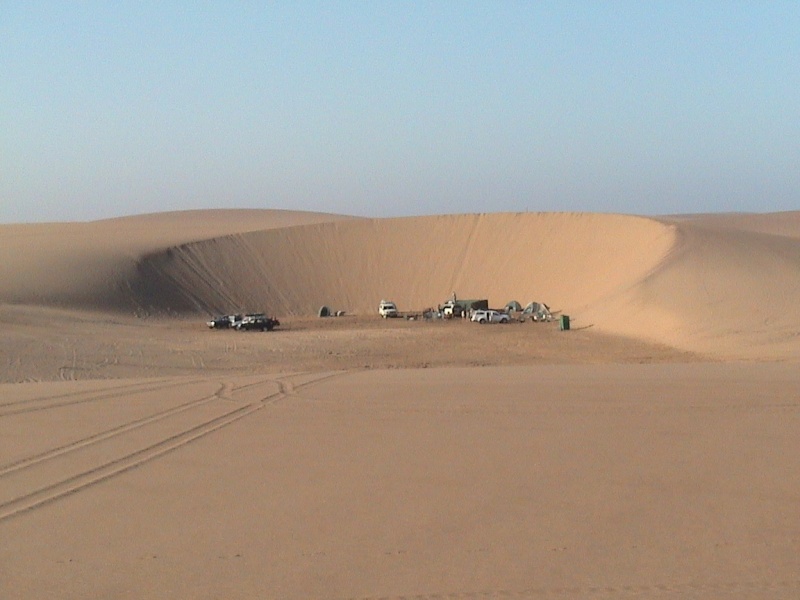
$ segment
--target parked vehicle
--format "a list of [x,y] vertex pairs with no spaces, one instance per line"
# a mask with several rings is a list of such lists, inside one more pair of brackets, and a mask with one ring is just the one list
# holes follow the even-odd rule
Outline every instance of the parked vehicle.
[[214,317],[206,323],[209,328],[214,329],[226,329],[235,327],[237,323],[241,321],[243,317],[240,313],[235,315],[226,315]]
[[460,317],[466,309],[463,305],[459,304],[452,300],[448,300],[442,307],[442,313],[445,318]]
[[276,327],[280,325],[280,322],[276,319],[268,317],[262,313],[258,313],[254,314],[246,314],[235,326],[236,330],[241,331],[259,330],[264,331],[271,331]]
[[470,311],[481,310],[488,310],[489,304],[487,299],[466,299],[460,300],[448,299],[442,306],[442,311],[444,318],[456,318],[464,316],[465,312],[468,315]]
[[227,316],[217,316],[206,322],[207,326],[212,329],[221,329],[230,327],[230,322]]
[[510,319],[508,314],[494,310],[476,310],[473,314],[471,320],[472,322],[476,322],[481,324],[490,323],[509,323]]
[[380,303],[378,313],[384,318],[394,318],[399,316],[399,312],[394,302],[383,300]]

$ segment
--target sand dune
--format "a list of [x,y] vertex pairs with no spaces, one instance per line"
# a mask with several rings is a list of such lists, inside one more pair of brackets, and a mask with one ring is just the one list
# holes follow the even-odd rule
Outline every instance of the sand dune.
[[769,215],[708,215],[655,219],[631,216],[566,213],[477,214],[387,219],[356,219],[315,214],[274,211],[199,211],[145,216],[80,224],[16,225],[0,227],[0,302],[157,314],[202,314],[259,309],[281,316],[310,316],[323,304],[351,313],[372,314],[381,298],[390,298],[409,311],[437,305],[450,296],[486,298],[499,308],[508,301],[542,301],[572,317],[574,327],[588,327],[724,358],[797,358],[800,309],[793,300],[800,290],[800,212]]
[[359,313],[374,313],[381,298],[390,297],[406,310],[421,309],[443,302],[454,291],[463,298],[488,298],[494,307],[515,299],[524,302],[545,297],[550,304],[563,309],[596,302],[621,287],[632,284],[652,269],[673,245],[673,229],[653,221],[632,217],[579,214],[483,214],[342,222],[263,232],[254,232],[180,246],[148,260],[147,281],[163,280],[157,288],[185,290],[187,299],[179,308],[218,311],[230,306],[262,305],[275,314],[313,315],[322,303]]
[[92,222],[0,225],[0,303],[9,303],[129,311],[138,308],[131,301],[130,282],[136,279],[136,265],[149,253],[160,252],[174,245],[239,232],[265,229],[347,218],[341,216],[291,211],[267,210],[198,210],[136,216]]
[[[653,272],[643,279],[631,290],[614,299],[610,304],[615,312],[626,317],[610,326],[613,330],[724,358],[797,359],[800,355],[800,308],[795,300],[800,292],[800,245],[797,238],[797,218],[792,219],[762,217],[754,224],[740,221],[733,227],[730,219],[702,219],[696,223],[686,222],[679,226],[679,237],[668,255]],[[586,317],[598,314],[597,308],[593,308]]]

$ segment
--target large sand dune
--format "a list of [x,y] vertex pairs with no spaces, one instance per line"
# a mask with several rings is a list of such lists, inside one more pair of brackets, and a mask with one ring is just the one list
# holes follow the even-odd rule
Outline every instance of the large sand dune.
[[359,313],[375,313],[378,302],[385,297],[395,300],[402,309],[421,309],[441,303],[454,292],[466,298],[488,298],[493,306],[502,306],[509,300],[529,301],[543,298],[556,307],[570,309],[595,303],[622,287],[630,286],[653,269],[674,244],[673,229],[650,220],[632,217],[579,214],[484,214],[340,222],[236,235],[181,246],[147,260],[149,282],[159,281],[158,288],[182,290],[187,298],[181,307],[217,311],[231,305],[265,305],[272,313],[293,315],[314,314],[322,303]]
[[480,214],[370,220],[277,211],[200,211],[146,216],[81,224],[0,226],[0,302],[158,314],[202,314],[260,309],[281,316],[312,316],[322,304],[351,313],[372,314],[381,298],[390,298],[406,310],[418,310],[441,303],[454,292],[461,297],[488,298],[495,307],[512,300],[545,302],[572,317],[574,326],[594,328],[722,358],[797,358],[800,309],[794,300],[800,291],[800,213],[761,215],[714,215],[652,219],[631,216],[588,214]]

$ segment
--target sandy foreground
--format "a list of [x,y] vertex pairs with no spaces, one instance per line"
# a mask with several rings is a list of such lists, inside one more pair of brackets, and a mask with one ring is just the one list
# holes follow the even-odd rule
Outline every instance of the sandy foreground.
[[376,317],[290,320],[273,333],[212,332],[196,320],[148,320],[15,307],[3,309],[6,375],[29,382],[0,384],[0,595],[4,598],[511,598],[586,597],[796,598],[800,591],[800,472],[796,453],[800,427],[800,370],[793,363],[725,363],[585,330],[562,332],[553,324],[472,325],[467,323],[384,321]]
[[[66,598],[355,598],[800,598],[800,400],[799,215],[715,215],[654,220],[602,215],[468,215],[379,221],[275,211],[151,215],[97,223],[0,226],[0,599]],[[573,330],[564,332],[551,322],[482,326],[464,322],[381,320],[373,312],[384,291],[404,309],[435,305],[456,289],[473,296],[484,291],[495,306],[511,299],[548,301],[556,311],[572,314]],[[283,321],[272,333],[209,331],[203,323],[209,311],[263,308]],[[326,320],[312,316],[322,302],[355,314]]]

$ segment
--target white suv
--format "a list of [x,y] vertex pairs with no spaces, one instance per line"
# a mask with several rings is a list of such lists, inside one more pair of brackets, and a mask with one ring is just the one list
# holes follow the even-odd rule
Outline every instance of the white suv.
[[384,318],[391,318],[398,317],[399,313],[396,306],[394,302],[382,300],[379,306],[379,314]]
[[471,321],[482,324],[489,323],[509,323],[510,319],[508,314],[493,310],[476,310],[471,317]]

